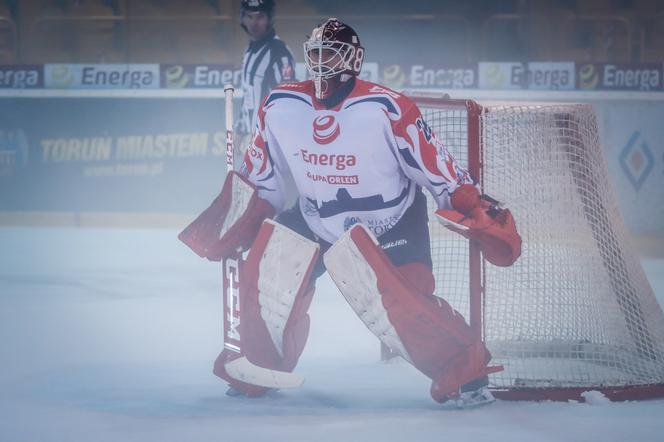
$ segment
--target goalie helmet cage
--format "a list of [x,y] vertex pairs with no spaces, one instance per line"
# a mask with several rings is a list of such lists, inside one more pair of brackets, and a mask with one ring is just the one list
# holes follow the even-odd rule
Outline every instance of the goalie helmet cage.
[[504,371],[490,376],[490,387],[497,398],[517,400],[582,400],[583,391],[599,390],[612,400],[640,399],[664,396],[664,316],[631,245],[613,193],[599,140],[595,115],[590,105],[558,103],[508,103],[480,104],[474,101],[442,99],[413,96],[437,137],[480,184],[482,191],[511,209],[523,240],[522,256],[512,267],[499,268],[485,262],[477,246],[434,222],[430,223],[436,292],[467,318],[474,332],[484,339],[493,356],[492,364],[503,364]]

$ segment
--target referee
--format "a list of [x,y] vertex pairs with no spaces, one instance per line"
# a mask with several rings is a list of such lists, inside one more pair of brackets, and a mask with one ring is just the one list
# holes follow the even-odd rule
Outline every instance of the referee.
[[240,117],[235,127],[235,131],[240,141],[239,145],[241,149],[245,148],[243,138],[250,136],[256,123],[256,113],[262,100],[270,91],[275,86],[282,82],[295,81],[295,67],[292,53],[283,41],[277,37],[273,24],[275,5],[275,0],[241,0],[241,26],[247,33],[250,39],[249,45],[244,54],[242,84],[243,98]]

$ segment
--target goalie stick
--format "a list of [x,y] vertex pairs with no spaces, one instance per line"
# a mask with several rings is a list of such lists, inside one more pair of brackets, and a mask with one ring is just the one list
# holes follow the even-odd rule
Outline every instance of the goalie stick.
[[[222,287],[224,299],[223,306],[223,337],[224,347],[239,354],[242,352],[241,345],[241,338],[239,329],[240,321],[239,277],[242,260],[241,252],[237,251],[231,256],[222,258]],[[227,173],[234,171],[233,114],[233,97],[234,89],[232,85],[225,85],[224,89],[225,97],[226,154]]]
[[[239,280],[244,261],[240,251],[236,251],[233,255],[222,259],[223,320],[224,325],[223,332],[224,348],[238,354],[238,358],[227,362],[224,367],[229,375],[239,381],[270,388],[281,389],[300,387],[305,379],[297,374],[268,369],[254,364],[243,356],[242,339],[240,328],[241,297]],[[224,86],[225,98],[226,153],[227,172],[231,172],[234,168],[233,100],[234,89],[232,85]]]

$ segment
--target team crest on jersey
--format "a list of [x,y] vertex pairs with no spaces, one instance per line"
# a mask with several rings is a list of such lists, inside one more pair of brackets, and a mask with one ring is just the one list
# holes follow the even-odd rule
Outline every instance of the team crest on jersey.
[[340,135],[340,125],[332,115],[327,115],[323,116],[320,116],[315,119],[313,123],[313,137],[315,142],[319,144],[328,144],[334,141]]
[[349,216],[344,219],[344,231],[348,230],[353,226],[362,222],[363,221],[359,218],[354,216]]

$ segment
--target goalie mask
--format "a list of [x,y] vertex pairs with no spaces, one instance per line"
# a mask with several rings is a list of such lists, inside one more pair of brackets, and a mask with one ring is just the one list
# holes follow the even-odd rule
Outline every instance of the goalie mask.
[[360,73],[364,56],[364,49],[361,45],[357,33],[349,26],[335,18],[331,18],[313,29],[311,36],[304,44],[304,51],[306,67],[314,82],[317,99],[322,99],[328,98],[334,94],[342,84]]

